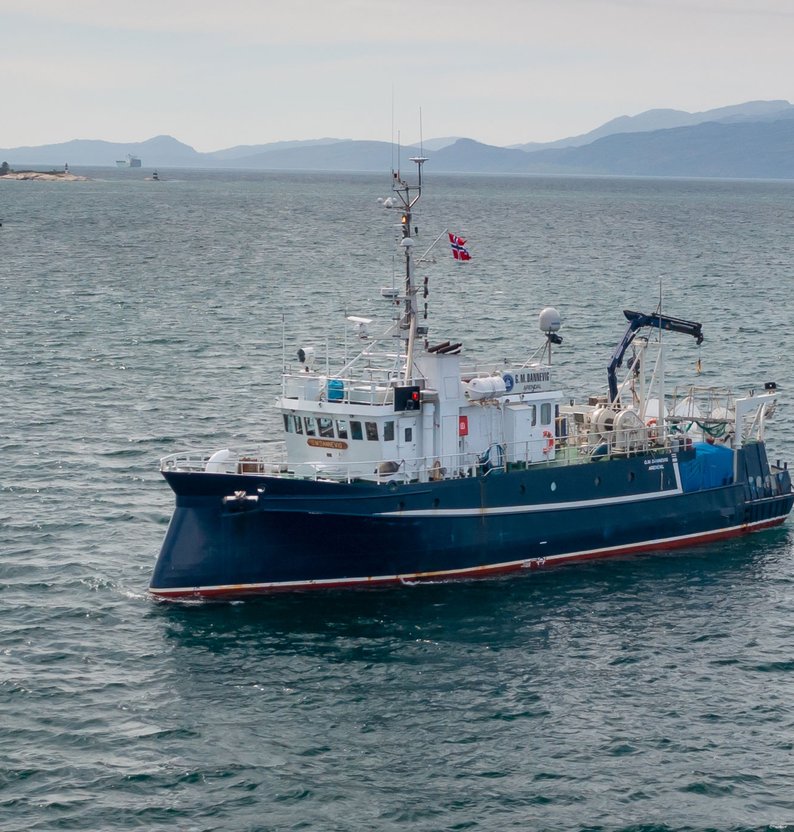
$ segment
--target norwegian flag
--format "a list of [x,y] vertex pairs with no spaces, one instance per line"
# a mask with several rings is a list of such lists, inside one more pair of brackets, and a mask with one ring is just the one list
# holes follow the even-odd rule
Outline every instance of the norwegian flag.
[[455,260],[464,261],[468,261],[471,259],[471,255],[465,246],[466,240],[450,232],[449,233],[449,239],[453,257]]

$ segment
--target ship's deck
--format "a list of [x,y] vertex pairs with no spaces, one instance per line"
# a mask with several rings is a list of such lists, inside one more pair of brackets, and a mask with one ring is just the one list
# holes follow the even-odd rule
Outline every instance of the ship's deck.
[[612,458],[677,452],[691,445],[691,440],[676,436],[664,439],[654,437],[652,429],[648,429],[644,438],[628,450],[617,443],[591,443],[560,438],[556,440],[547,458],[538,461],[532,460],[528,443],[493,445],[485,455],[463,454],[448,458],[442,467],[436,459],[424,458],[385,464],[381,459],[352,465],[317,463],[311,466],[313,473],[309,475],[297,475],[287,461],[285,443],[275,442],[252,449],[176,453],[162,458],[160,466],[162,472],[216,473],[245,475],[258,474],[281,478],[327,480],[342,482],[365,479],[375,482],[429,482],[487,475],[494,471],[522,470],[603,462]]

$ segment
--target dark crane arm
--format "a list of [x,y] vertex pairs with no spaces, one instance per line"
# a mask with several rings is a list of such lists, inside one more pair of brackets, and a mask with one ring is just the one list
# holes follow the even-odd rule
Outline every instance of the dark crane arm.
[[630,323],[621,341],[616,348],[607,369],[610,403],[614,403],[618,398],[617,370],[622,364],[624,354],[636,336],[637,332],[644,327],[648,327],[691,335],[695,338],[698,345],[703,341],[702,327],[701,323],[693,322],[664,315],[659,313],[647,314],[632,311],[624,310],[624,315]]

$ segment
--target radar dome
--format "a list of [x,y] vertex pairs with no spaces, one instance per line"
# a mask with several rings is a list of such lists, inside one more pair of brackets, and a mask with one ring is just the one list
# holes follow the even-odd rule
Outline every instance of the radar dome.
[[558,310],[552,307],[547,307],[542,310],[539,315],[539,327],[542,332],[546,333],[557,332],[561,326],[561,318]]

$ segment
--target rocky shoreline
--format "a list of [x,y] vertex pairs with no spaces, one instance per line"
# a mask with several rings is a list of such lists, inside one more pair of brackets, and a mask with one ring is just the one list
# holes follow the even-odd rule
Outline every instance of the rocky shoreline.
[[87,181],[87,177],[76,175],[69,172],[56,172],[24,171],[15,172],[10,170],[7,174],[0,175],[0,181],[5,180],[28,181]]

